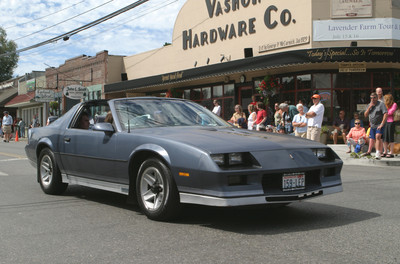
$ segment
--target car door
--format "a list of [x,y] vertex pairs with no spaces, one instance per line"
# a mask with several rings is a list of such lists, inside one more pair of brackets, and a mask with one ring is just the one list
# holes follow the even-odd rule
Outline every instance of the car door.
[[117,158],[116,151],[118,136],[117,132],[112,133],[101,131],[97,131],[90,129],[84,129],[78,128],[74,125],[71,125],[71,127],[67,129],[61,139],[60,151],[63,170],[65,174],[86,178],[117,183],[127,183],[128,179],[127,173],[125,171],[126,161],[123,161]]

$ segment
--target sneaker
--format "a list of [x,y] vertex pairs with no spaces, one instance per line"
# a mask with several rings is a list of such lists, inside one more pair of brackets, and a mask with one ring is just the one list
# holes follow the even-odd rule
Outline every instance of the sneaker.
[[381,152],[377,151],[375,157],[375,158],[379,160],[380,159],[382,158],[380,153]]

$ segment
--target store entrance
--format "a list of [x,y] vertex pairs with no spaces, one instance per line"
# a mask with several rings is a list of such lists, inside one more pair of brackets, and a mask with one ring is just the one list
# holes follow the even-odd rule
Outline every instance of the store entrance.
[[248,110],[248,105],[252,102],[253,88],[251,85],[245,85],[247,86],[242,86],[238,88],[238,93],[239,103],[242,107],[247,117],[249,115]]

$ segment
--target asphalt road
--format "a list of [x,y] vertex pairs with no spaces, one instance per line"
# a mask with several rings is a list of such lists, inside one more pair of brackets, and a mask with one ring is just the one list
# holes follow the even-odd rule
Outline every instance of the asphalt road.
[[345,166],[343,172],[344,192],[299,203],[295,203],[283,208],[222,209],[197,206],[187,206],[181,218],[172,224],[148,220],[135,206],[125,204],[125,196],[72,185],[63,196],[50,196],[43,193],[35,179],[35,169],[28,163],[23,150],[24,142],[10,143],[0,143],[0,263],[185,263],[400,263],[400,174],[397,167],[367,167]]

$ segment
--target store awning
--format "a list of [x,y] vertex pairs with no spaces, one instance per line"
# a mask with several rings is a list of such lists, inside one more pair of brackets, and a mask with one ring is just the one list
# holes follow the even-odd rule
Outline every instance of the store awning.
[[121,92],[126,91],[135,92],[135,90],[142,89],[148,87],[154,87],[168,85],[221,76],[225,76],[237,73],[243,73],[262,70],[314,63],[353,62],[369,62],[396,63],[400,63],[400,48],[366,47],[344,47],[342,48],[327,48],[299,50],[254,57],[195,68],[169,73],[105,85],[104,89],[105,93]]
[[13,88],[1,89],[0,92],[0,107],[4,107],[5,105],[6,104],[18,94],[18,88],[17,88],[11,87]]
[[35,91],[33,91],[25,94],[21,94],[15,97],[7,103],[6,102],[5,107],[18,107],[27,106],[31,104],[31,100],[33,100],[35,96]]

